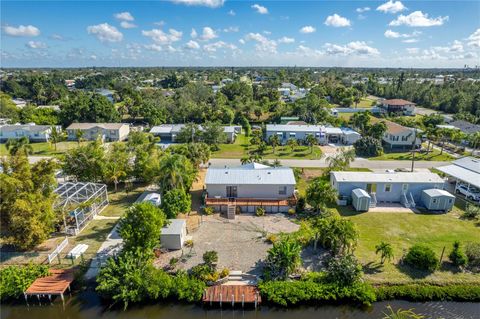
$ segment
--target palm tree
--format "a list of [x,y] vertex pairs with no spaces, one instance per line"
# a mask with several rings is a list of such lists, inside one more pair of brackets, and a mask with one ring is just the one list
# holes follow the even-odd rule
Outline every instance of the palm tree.
[[14,156],[20,152],[25,152],[23,153],[27,156],[33,153],[33,148],[29,143],[29,139],[24,136],[18,139],[8,139],[5,145],[7,150],[9,151],[10,155]]
[[266,260],[265,261],[267,272],[271,279],[285,279],[297,269],[301,262],[301,253],[302,247],[298,242],[291,240],[282,240],[275,243],[273,247],[268,251]]
[[252,156],[243,156],[240,160],[242,165],[244,165],[250,163],[251,157]]
[[382,241],[381,243],[375,246],[376,252],[375,250],[376,255],[380,253],[381,257],[381,264],[384,264],[385,260],[391,260],[393,257],[393,249],[391,245],[392,244],[386,243]]
[[79,146],[82,140],[83,140],[84,132],[83,130],[76,130],[75,132],[75,136],[77,140],[78,144]]
[[318,213],[322,209],[324,209],[328,203],[334,202],[337,197],[336,190],[332,188],[328,182],[322,179],[317,177],[308,185],[306,192],[306,199],[308,204],[311,205]]
[[328,172],[333,171],[341,171],[345,170],[349,168],[351,163],[355,158],[356,154],[354,149],[341,148],[340,152],[333,156],[327,157],[326,161],[329,165],[329,169],[327,170]]
[[269,141],[270,145],[272,146],[273,154],[275,154],[276,146],[278,146],[280,144],[280,140],[278,135],[276,134],[270,136]]
[[281,165],[281,163],[279,159],[275,159],[272,164],[274,168],[275,167],[280,167]]
[[109,161],[106,166],[106,176],[109,181],[114,183],[114,192],[117,192],[118,185],[120,181],[122,178],[127,176],[127,174],[120,165],[117,165],[117,163],[113,161]]
[[291,147],[292,152],[294,152],[295,147],[298,146],[298,143],[296,139],[295,138],[291,138],[287,140],[287,144],[290,148]]
[[158,173],[158,179],[162,192],[162,193],[175,188],[181,188],[188,192],[192,182],[195,178],[196,172],[192,164],[185,156],[178,154],[172,154],[163,156],[160,162]]
[[315,137],[314,135],[310,134],[306,136],[306,142],[310,147],[310,153],[313,153],[313,146],[316,145],[317,145],[318,141]]
[[468,138],[472,149],[471,155],[474,155],[475,150],[477,149],[478,145],[480,145],[480,132],[477,132],[473,134],[470,134]]
[[249,161],[250,163],[257,162],[257,163],[261,162],[263,158],[261,154],[257,153],[252,153],[251,155],[250,153]]
[[63,140],[65,136],[64,135],[62,132],[58,131],[56,127],[54,126],[53,126],[51,131],[50,138],[52,142],[54,145],[54,149],[56,152],[57,148],[57,143]]

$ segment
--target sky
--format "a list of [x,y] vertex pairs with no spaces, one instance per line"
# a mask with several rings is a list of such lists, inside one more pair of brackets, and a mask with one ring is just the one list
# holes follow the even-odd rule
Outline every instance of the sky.
[[1,14],[1,67],[80,67],[101,66],[118,67],[141,66],[296,66],[339,67],[449,67],[458,68],[480,65],[480,0],[460,1],[431,0],[415,1],[328,1],[324,0],[310,1],[172,0],[157,1],[127,0],[79,1],[66,0],[44,1],[1,0]]

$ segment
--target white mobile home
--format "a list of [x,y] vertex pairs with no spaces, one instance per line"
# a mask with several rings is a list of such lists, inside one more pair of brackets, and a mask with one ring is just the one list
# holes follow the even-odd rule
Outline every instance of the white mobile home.
[[294,139],[304,141],[308,135],[312,135],[316,137],[319,143],[324,143],[326,140],[326,135],[324,127],[319,125],[299,125],[277,124],[266,124],[266,139],[268,140],[271,136],[275,135],[279,136],[281,143],[284,144],[286,143],[288,139]]
[[126,140],[130,131],[129,125],[124,123],[73,123],[67,127],[67,136],[68,140],[77,140],[77,131],[83,132],[82,138],[86,140],[95,140],[100,137],[104,141],[110,142],[113,141],[121,141]]
[[292,168],[283,167],[272,167],[254,163],[232,168],[209,168],[207,172],[205,180],[206,190],[206,205],[213,207],[218,211],[223,212],[232,207],[239,207],[242,212],[254,212],[257,207],[262,207],[268,212],[287,212],[289,208],[294,206],[296,202],[295,197],[295,187],[296,183]]
[[421,201],[422,191],[429,189],[443,189],[444,185],[444,181],[439,175],[429,172],[387,172],[383,173],[363,172],[349,172],[344,171],[340,172],[331,172],[330,180],[333,188],[337,190],[339,199],[352,199],[352,191],[359,189],[365,190],[367,194],[371,196],[370,206],[374,207],[379,203],[400,203],[407,207],[414,207]]
[[[162,143],[176,143],[177,137],[180,132],[185,126],[185,124],[164,124],[162,125],[155,126],[151,128],[150,133],[156,136],[160,137]],[[224,126],[223,131],[226,137],[228,143],[233,143],[235,140],[237,134],[241,133],[241,126]],[[203,130],[202,126],[198,126],[200,130]]]
[[23,137],[27,137],[30,142],[45,142],[49,141],[52,131],[52,127],[56,127],[57,131],[60,132],[61,130],[61,126],[39,125],[34,124],[36,123],[31,123],[27,124],[3,125],[0,126],[0,142],[4,142],[10,139],[18,139]]

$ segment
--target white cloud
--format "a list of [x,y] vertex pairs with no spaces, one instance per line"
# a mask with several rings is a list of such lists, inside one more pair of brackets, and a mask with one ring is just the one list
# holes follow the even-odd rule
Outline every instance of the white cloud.
[[357,8],[356,11],[358,13],[363,13],[371,10],[370,7],[360,7],[362,8]]
[[448,21],[449,17],[447,16],[443,17],[441,16],[434,18],[429,18],[427,13],[424,14],[422,11],[415,11],[408,15],[402,15],[398,16],[396,20],[391,21],[389,25],[392,26],[399,26],[404,25],[412,27],[425,27],[438,26],[443,25],[444,21]]
[[272,32],[267,30],[262,31],[262,33],[266,35],[271,35]]
[[186,43],[185,47],[189,49],[199,49],[200,47],[200,45],[195,41],[191,40],[187,43]]
[[293,38],[287,37],[285,36],[283,37],[279,39],[278,38],[278,43],[285,43],[283,44],[294,43],[295,41],[295,39]]
[[169,45],[174,42],[176,42],[180,40],[182,36],[182,32],[178,31],[174,29],[169,29],[169,32],[167,33],[159,29],[153,29],[149,31],[142,30],[142,35],[149,37],[157,44],[160,45]]
[[137,28],[136,27],[138,26],[133,23],[126,21],[121,21],[120,26],[125,29]]
[[196,30],[194,29],[196,28],[192,28],[191,32],[190,34],[191,38],[196,38],[198,35]]
[[34,37],[39,35],[40,34],[40,30],[36,27],[31,25],[23,26],[25,25],[20,25],[17,27],[9,26],[5,26],[4,25],[3,30],[6,35],[18,37]]
[[46,49],[48,47],[46,43],[39,41],[30,41],[25,45],[29,48],[34,49]]
[[215,52],[219,49],[227,49],[234,50],[238,48],[235,45],[223,42],[224,41],[217,41],[217,42],[206,44],[203,47],[204,50],[208,52]]
[[256,10],[257,13],[262,14],[268,14],[268,9],[265,7],[258,4],[255,4],[250,7],[255,10]]
[[407,9],[408,8],[404,6],[402,2],[398,1],[389,0],[389,1],[381,5],[375,10],[380,11],[381,11],[385,13],[390,13],[394,14],[402,11]]
[[210,27],[204,27],[203,30],[202,34],[199,38],[204,41],[208,41],[218,37],[218,36],[214,30]]
[[239,39],[239,41],[238,39],[239,43],[243,44],[241,45],[245,44],[245,40],[243,39]]
[[456,40],[449,46],[440,46],[432,47],[431,49],[437,52],[448,53],[459,53],[464,52],[464,48],[462,43],[460,41]]
[[480,47],[480,28],[479,28],[466,39],[467,41],[468,46],[479,47]]
[[97,56],[93,54],[91,56],[90,54],[90,59],[95,60],[97,60]]
[[420,50],[418,49],[420,48],[406,48],[407,53],[412,54],[418,54]]
[[225,28],[224,27],[223,32],[227,33],[234,32],[239,32],[239,28],[238,26],[232,27],[234,26],[229,26],[231,27]]
[[326,52],[329,55],[365,55],[370,56],[375,55],[379,55],[379,51],[375,48],[369,46],[363,41],[354,41],[345,45],[341,45],[328,43],[325,44]]
[[419,42],[419,40],[415,38],[408,38],[410,39],[405,39],[401,41],[404,43],[415,43]]
[[277,45],[276,41],[272,40],[269,39],[259,33],[248,33],[244,38],[245,41],[254,41],[258,43],[254,46],[258,52],[262,52],[275,53],[277,52]]
[[231,16],[235,16],[236,15],[235,11],[231,10],[227,13],[227,14]]
[[165,21],[161,20],[162,21],[155,22],[152,24],[159,26],[163,26],[167,23]]
[[158,52],[162,51],[162,47],[160,45],[154,44],[148,44],[150,45],[145,45],[144,47],[149,50],[153,51],[157,51]]
[[306,34],[315,32],[317,30],[312,26],[306,26],[302,27],[299,31],[301,33],[302,33]]
[[327,17],[324,23],[324,24],[328,26],[339,27],[346,27],[351,26],[351,24],[350,20],[335,13],[335,14],[332,15]]
[[387,38],[393,38],[391,39],[400,38],[410,38],[419,36],[422,33],[418,31],[414,31],[413,33],[409,34],[403,33],[403,34],[389,29],[385,31],[384,36]]
[[50,37],[51,39],[61,41],[65,40],[65,39],[62,35],[56,34],[52,34]]
[[102,42],[118,42],[122,41],[123,37],[123,35],[116,27],[112,26],[107,23],[102,24],[90,26],[87,27],[87,32],[90,34],[94,35]]
[[131,12],[120,12],[122,13],[118,13],[114,14],[114,17],[119,20],[126,21],[134,21],[134,17],[129,13]]
[[212,8],[222,7],[225,1],[226,0],[170,0],[174,3],[179,4],[183,4],[189,6],[204,6]]

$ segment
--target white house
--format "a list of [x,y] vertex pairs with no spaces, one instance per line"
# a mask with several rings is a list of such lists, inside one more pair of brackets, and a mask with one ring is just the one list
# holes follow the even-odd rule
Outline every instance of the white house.
[[[53,126],[47,125],[37,125],[34,123],[27,123],[29,124],[24,124],[4,125],[0,126],[0,141],[3,142],[7,141],[9,139],[18,139],[22,137],[27,137],[30,142],[46,142],[50,140],[52,129]],[[57,131],[61,131],[61,126],[55,126]]]
[[326,135],[325,128],[320,125],[302,125],[294,124],[296,125],[284,124],[266,124],[266,137],[267,141],[273,134],[279,136],[281,143],[284,144],[286,143],[288,139],[294,139],[304,141],[308,135],[312,135],[316,137],[319,143],[324,143],[326,140]]
[[66,128],[68,140],[77,140],[77,131],[82,131],[83,133],[82,138],[86,140],[95,140],[99,137],[104,141],[121,141],[126,140],[130,131],[129,125],[124,123],[73,123]]
[[402,125],[392,122],[388,121],[384,121],[387,127],[387,130],[384,135],[382,139],[383,143],[385,147],[391,150],[399,149],[402,150],[411,149],[413,144],[415,144],[415,148],[419,148],[421,145],[421,141],[420,137],[422,132],[421,130],[402,126]]
[[[185,124],[163,124],[161,125],[155,126],[151,128],[150,133],[156,136],[160,137],[162,143],[167,142],[172,142],[172,143],[176,142],[177,137],[179,133],[185,126]],[[241,126],[224,126],[222,131],[226,134],[227,142],[231,143],[235,141],[236,135],[241,132]],[[203,130],[202,126],[198,126],[200,130]]]
[[251,163],[242,166],[230,168],[209,168],[205,177],[206,193],[205,202],[207,206],[214,207],[217,211],[230,213],[231,209],[234,214],[238,206],[241,212],[247,212],[251,213],[255,211],[257,207],[262,207],[268,212],[287,212],[289,208],[294,206],[296,202],[295,191],[296,182],[292,168],[282,167],[272,167],[263,165],[256,163]]

